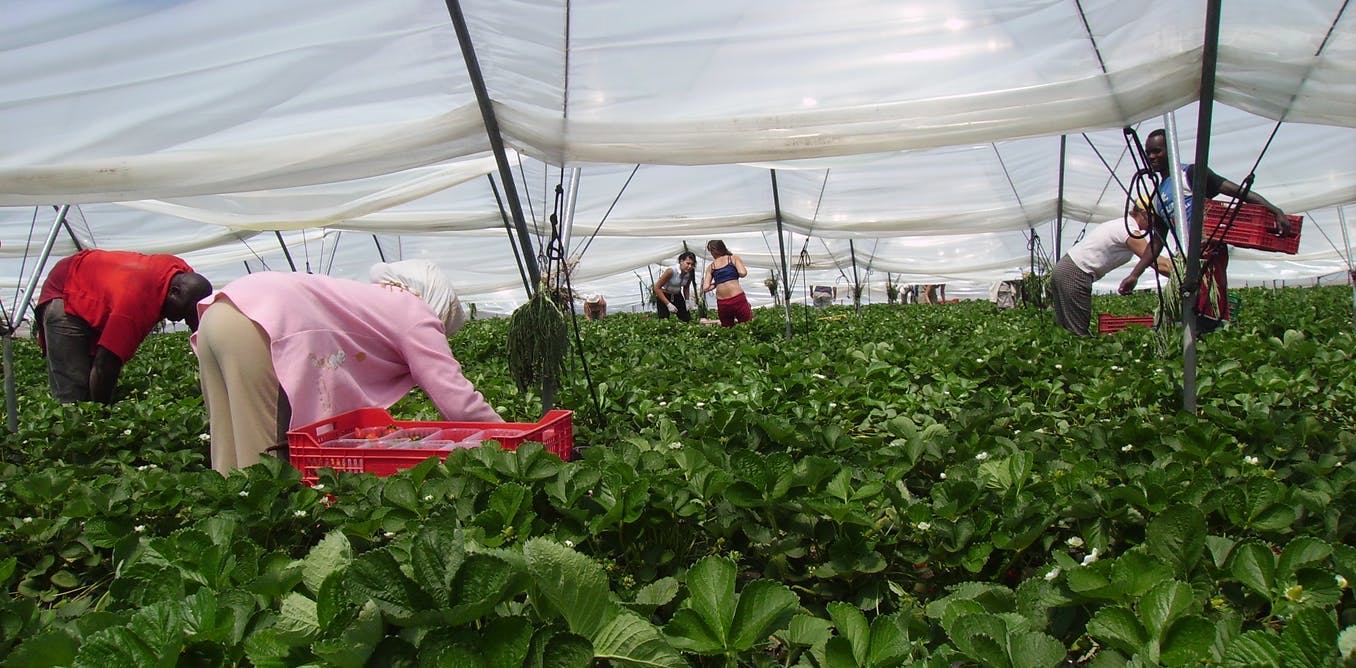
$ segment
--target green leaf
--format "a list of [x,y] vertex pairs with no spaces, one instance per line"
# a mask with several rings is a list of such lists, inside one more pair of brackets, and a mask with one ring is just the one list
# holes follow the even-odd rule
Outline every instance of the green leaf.
[[280,641],[290,645],[297,646],[308,644],[319,635],[320,629],[315,602],[300,593],[292,592],[283,598],[277,620],[274,626]]
[[1118,606],[1108,606],[1099,609],[1087,623],[1088,634],[1129,655],[1137,654],[1143,650],[1150,637],[1131,610]]
[[524,545],[523,552],[536,594],[545,599],[566,621],[571,630],[591,640],[618,610],[610,600],[610,590],[602,568],[586,556],[544,538],[532,538]]
[[664,628],[664,632],[671,644],[679,649],[698,654],[709,655],[725,652],[725,645],[720,637],[698,613],[690,608],[679,608]]
[[402,572],[399,564],[387,548],[366,553],[355,559],[346,573],[346,581],[355,598],[360,601],[371,599],[398,623],[408,623],[418,612],[430,610],[436,607],[434,600]]
[[1006,666],[1011,664],[1006,649],[1007,626],[999,616],[986,613],[964,615],[957,619],[953,626],[955,630],[951,634],[953,643],[964,653],[985,666]]
[[1013,634],[1009,639],[1009,650],[1012,666],[1016,668],[1050,668],[1060,664],[1065,658],[1067,651],[1063,644],[1046,634],[1034,631]]
[[458,571],[450,592],[450,600],[456,603],[444,616],[443,623],[454,626],[466,624],[490,613],[495,606],[522,591],[524,581],[507,562],[497,556],[484,553],[476,553],[468,556]]
[[846,641],[855,665],[867,665],[870,648],[870,640],[871,630],[863,613],[855,606],[841,602],[832,602],[827,605],[827,610],[838,631],[838,635]]
[[125,627],[112,627],[99,632],[87,638],[81,644],[73,664],[74,668],[139,668],[158,664],[159,655],[137,634]]
[[1244,633],[1229,644],[1222,658],[1222,665],[1231,668],[1280,668],[1279,637],[1264,631],[1256,630]]
[[1133,597],[1138,597],[1160,582],[1172,577],[1171,569],[1161,561],[1138,550],[1131,550],[1112,561],[1111,580],[1118,591]]
[[384,635],[384,627],[380,610],[374,602],[368,601],[353,619],[336,638],[319,640],[311,646],[317,656],[340,668],[363,668]]
[[1160,641],[1160,661],[1166,665],[1182,665],[1198,662],[1209,657],[1210,650],[1215,640],[1215,626],[1199,615],[1188,615],[1179,619],[1170,626]]
[[687,573],[687,586],[690,593],[685,605],[693,610],[716,638],[722,648],[729,647],[737,600],[735,592],[735,582],[736,566],[732,560],[718,556],[708,556],[698,561]]
[[766,640],[775,632],[784,628],[800,604],[799,598],[786,585],[761,578],[750,583],[740,592],[730,636],[732,650],[745,651]]
[[5,660],[5,665],[14,668],[53,668],[70,665],[76,656],[81,642],[64,631],[56,630],[40,633],[29,638],[16,648]]
[[689,664],[668,644],[655,626],[631,611],[619,610],[598,632],[591,640],[595,657],[622,666],[640,666],[648,668],[691,668]]
[[1145,594],[1139,603],[1139,615],[1151,637],[1161,640],[1172,622],[1196,606],[1193,592],[1190,586],[1182,582],[1173,580],[1160,583]]
[[[896,666],[910,656],[913,648],[909,638],[906,619],[899,613],[877,616],[872,622],[870,644],[866,664],[872,666]],[[1061,646],[1061,656],[1063,651]]]
[[1145,546],[1151,554],[1172,567],[1177,575],[1186,577],[1202,554],[1206,532],[1206,520],[1201,511],[1194,506],[1182,504],[1167,508],[1152,519],[1145,530]]
[[530,645],[534,630],[527,618],[519,616],[494,618],[487,622],[478,632],[485,668],[520,668],[528,656]]
[[417,513],[420,508],[414,483],[406,477],[397,476],[388,479],[383,490],[383,496],[386,502],[394,506]]
[[344,533],[336,530],[329,533],[316,544],[302,561],[302,581],[312,594],[318,595],[322,584],[332,573],[346,569],[353,559],[352,547]]
[[1281,636],[1279,650],[1282,664],[1288,668],[1325,668],[1331,665],[1333,659],[1336,655],[1338,629],[1330,611],[1316,608],[1304,608],[1293,615]]
[[637,591],[633,600],[635,604],[655,607],[665,605],[673,601],[679,590],[679,584],[677,580],[671,577],[665,577],[645,585]]
[[1277,563],[1276,574],[1277,579],[1288,579],[1296,574],[1302,568],[1310,567],[1327,561],[1333,552],[1332,547],[1322,540],[1307,536],[1301,536],[1290,541],[1283,550]]
[[590,642],[581,636],[571,633],[542,629],[535,634],[532,640],[532,650],[522,668],[588,668],[595,665],[594,651]]
[[835,636],[827,641],[825,648],[825,668],[859,668],[860,664],[856,661],[851,644],[847,639],[841,636]]
[[1270,548],[1259,541],[1248,541],[1237,546],[1229,560],[1229,573],[1241,583],[1266,598],[1270,599],[1275,583],[1275,557]]
[[789,644],[802,647],[809,647],[822,646],[832,635],[832,625],[828,620],[804,614],[796,614],[792,619],[787,628],[779,635]]

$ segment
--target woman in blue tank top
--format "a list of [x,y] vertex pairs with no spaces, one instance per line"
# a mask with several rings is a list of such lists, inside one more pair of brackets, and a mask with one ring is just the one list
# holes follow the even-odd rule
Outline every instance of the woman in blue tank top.
[[751,321],[753,317],[751,307],[740,284],[739,279],[747,275],[747,271],[741,259],[729,251],[722,240],[713,240],[708,242],[707,249],[714,261],[707,265],[703,285],[703,292],[715,290],[717,299],[717,311],[722,326],[730,327],[737,323]]

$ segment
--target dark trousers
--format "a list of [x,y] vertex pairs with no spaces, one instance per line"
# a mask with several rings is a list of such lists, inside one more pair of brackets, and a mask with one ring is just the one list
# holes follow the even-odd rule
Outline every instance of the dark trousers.
[[[685,300],[681,294],[669,293],[665,292],[667,297],[673,305],[679,320],[683,322],[690,322],[691,316],[687,306]],[[661,301],[657,301],[656,305],[659,319],[665,319],[669,317],[670,312],[666,305]]]
[[42,305],[38,317],[42,327],[49,373],[49,384],[53,397],[63,404],[90,400],[90,375],[93,363],[92,349],[100,334],[81,318],[66,313],[63,299],[54,299]]

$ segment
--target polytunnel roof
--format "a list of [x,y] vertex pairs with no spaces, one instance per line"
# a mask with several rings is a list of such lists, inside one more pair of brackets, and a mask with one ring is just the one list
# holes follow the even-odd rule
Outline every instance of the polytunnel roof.
[[[646,284],[683,249],[720,237],[751,266],[748,290],[756,303],[769,301],[758,283],[779,265],[772,169],[789,253],[810,263],[796,283],[845,286],[854,261],[881,301],[886,273],[903,282],[947,282],[950,296],[981,296],[992,281],[1019,276],[1035,253],[1055,253],[1054,220],[1063,205],[1065,250],[1085,225],[1121,216],[1131,165],[1121,127],[1136,127],[1142,137],[1173,113],[1186,155],[1193,151],[1203,47],[1205,2],[1079,0],[699,1],[683,3],[467,0],[461,4],[522,205],[539,247],[558,184],[578,193],[570,236],[577,291],[605,293],[614,309],[640,308]],[[378,258],[423,257],[439,261],[468,301],[504,313],[525,297],[498,200],[505,193],[447,4],[428,0],[298,0],[284,4],[219,0],[0,0],[7,21],[0,28],[0,208],[0,290],[10,311],[29,280],[57,205],[71,204],[71,234],[59,234],[53,253],[62,256],[81,246],[179,253],[218,285],[259,268],[289,269],[280,240],[297,268],[360,279]],[[1295,257],[1239,250],[1230,266],[1234,281],[1307,280],[1342,271],[1351,225],[1342,209],[1356,200],[1356,22],[1341,0],[1225,2],[1221,20],[1210,165],[1235,182],[1257,169],[1255,189],[1289,212],[1307,214],[1300,251]],[[1060,183],[1061,135],[1065,138],[1062,198]]]

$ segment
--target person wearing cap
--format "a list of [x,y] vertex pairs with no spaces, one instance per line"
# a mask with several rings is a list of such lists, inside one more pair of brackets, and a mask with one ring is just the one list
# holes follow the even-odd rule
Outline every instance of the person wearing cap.
[[374,265],[367,283],[311,274],[264,272],[241,277],[198,305],[202,321],[194,342],[210,424],[212,467],[221,474],[257,463],[263,452],[281,450],[287,431],[362,407],[390,407],[417,385],[423,389],[446,421],[500,422],[504,421],[463,374],[447,340],[468,319],[450,283],[435,264],[420,259]]
[[35,327],[40,348],[47,359],[49,383],[53,397],[64,404],[82,401],[111,402],[122,369],[160,320],[185,321],[193,331],[199,326],[195,303],[212,292],[211,282],[174,255],[150,255],[121,251],[85,250],[56,262],[45,280],[35,313]]
[[601,293],[591,293],[584,296],[584,315],[587,320],[599,320],[606,316],[607,303],[604,297]]
[[1132,290],[1142,272],[1152,263],[1161,275],[1170,275],[1173,266],[1168,258],[1159,256],[1163,245],[1155,238],[1151,244],[1149,232],[1154,227],[1154,237],[1160,237],[1166,230],[1161,224],[1154,226],[1155,219],[1148,209],[1148,202],[1141,200],[1133,206],[1129,218],[1104,222],[1097,226],[1057,262],[1052,273],[1051,288],[1056,323],[1075,335],[1090,336],[1093,284],[1111,271],[1135,258],[1140,260],[1118,287],[1122,295]]

